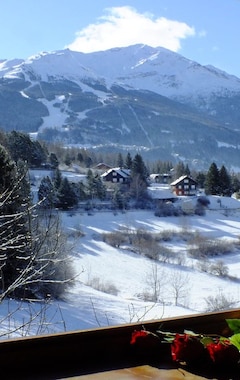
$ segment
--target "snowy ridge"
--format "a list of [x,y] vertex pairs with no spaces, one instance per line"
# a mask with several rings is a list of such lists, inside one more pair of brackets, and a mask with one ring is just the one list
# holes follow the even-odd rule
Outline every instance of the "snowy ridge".
[[161,47],[155,48],[140,44],[131,46],[90,53],[75,52],[68,49],[49,52],[43,52],[23,60],[0,61],[0,124],[8,130],[16,129],[49,141],[62,141],[66,144],[79,144],[84,147],[119,149],[125,151],[128,145],[133,154],[140,149],[151,160],[157,156],[159,160],[167,160],[175,162],[180,159],[189,164],[195,163],[199,168],[208,166],[213,157],[217,164],[231,168],[239,166],[240,132],[239,126],[240,112],[239,105],[240,79],[209,65],[203,66],[167,49]]
[[[25,61],[6,61],[0,65],[0,74],[6,77],[20,75],[29,71],[34,72],[39,79],[46,81],[53,77],[63,77],[69,79],[91,78],[98,79],[104,78],[109,86],[116,83],[137,89],[146,89],[169,97],[188,96],[204,92],[205,94],[234,92],[240,92],[240,79],[232,75],[226,73],[212,66],[203,66],[193,61],[189,60],[178,54],[161,47],[155,48],[144,45],[134,45],[124,48],[116,48],[104,51],[89,53],[85,53],[75,52],[68,49],[54,52],[44,52],[31,57]],[[7,73],[3,72],[7,67]]]

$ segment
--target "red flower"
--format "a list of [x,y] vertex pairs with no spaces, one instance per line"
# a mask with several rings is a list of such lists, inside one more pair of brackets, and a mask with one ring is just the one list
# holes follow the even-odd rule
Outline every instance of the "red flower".
[[135,344],[137,340],[137,339],[141,338],[140,339],[143,337],[146,337],[148,334],[148,332],[144,330],[139,330],[141,331],[135,331],[132,333],[132,337],[130,343],[131,344]]
[[200,361],[205,352],[204,346],[203,345],[195,336],[187,334],[176,334],[174,340],[171,345],[171,349],[172,359],[175,361],[189,362],[193,362]]
[[231,343],[229,339],[225,339],[223,340],[219,340],[216,342],[207,344],[206,347],[212,360],[217,364],[225,365],[228,364],[235,364],[238,362],[239,358],[239,352],[237,348],[233,345]]

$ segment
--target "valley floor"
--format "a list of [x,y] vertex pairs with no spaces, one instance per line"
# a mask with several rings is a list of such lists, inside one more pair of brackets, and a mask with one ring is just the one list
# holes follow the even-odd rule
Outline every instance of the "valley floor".
[[[193,314],[205,312],[208,305],[206,301],[210,297],[216,300],[227,299],[232,308],[240,307],[240,251],[238,247],[240,236],[240,217],[239,202],[230,198],[224,198],[220,209],[217,199],[213,198],[205,216],[163,217],[155,217],[153,211],[128,211],[124,213],[98,212],[91,215],[80,212],[62,214],[62,223],[68,234],[76,237],[71,241],[73,245],[72,261],[77,275],[74,286],[66,292],[64,300],[58,301],[50,301],[45,310],[44,319],[50,321],[40,332],[38,318],[29,325],[28,330],[23,331],[22,335],[33,335],[41,333],[47,333],[88,329],[168,317]],[[140,229],[155,233],[163,231],[197,231],[201,235],[207,238],[224,240],[230,243],[234,242],[234,248],[230,253],[210,259],[210,264],[221,260],[228,270],[228,277],[223,277],[209,274],[200,270],[198,264],[198,260],[191,258],[187,255],[187,242],[180,238],[175,238],[165,243],[168,248],[177,253],[178,259],[167,262],[157,262],[130,250],[126,247],[115,248],[104,242],[102,238],[103,233],[119,230],[126,229]],[[1,305],[0,318],[4,318],[10,310],[15,310],[10,323],[19,324],[30,315],[27,306],[13,302],[6,301]],[[157,303],[147,299],[156,287],[159,295]],[[1,331],[7,331],[9,327],[9,317],[1,323]],[[35,311],[39,310],[40,305],[34,305]],[[231,280],[230,276],[236,277]]]

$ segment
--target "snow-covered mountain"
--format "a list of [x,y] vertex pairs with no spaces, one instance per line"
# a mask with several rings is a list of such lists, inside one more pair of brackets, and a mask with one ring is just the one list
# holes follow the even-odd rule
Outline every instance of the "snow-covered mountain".
[[144,155],[150,159],[155,159],[177,161],[181,159],[207,168],[212,161],[232,169],[239,166],[240,129],[239,125],[240,115],[240,79],[211,66],[203,66],[182,56],[161,47],[155,48],[144,45],[136,45],[91,53],[79,53],[68,49],[54,52],[45,52],[25,60],[17,59],[9,61],[0,61],[0,125],[5,131],[14,129],[37,134],[44,140],[61,140],[68,144],[78,144],[83,146],[132,151],[141,149]]

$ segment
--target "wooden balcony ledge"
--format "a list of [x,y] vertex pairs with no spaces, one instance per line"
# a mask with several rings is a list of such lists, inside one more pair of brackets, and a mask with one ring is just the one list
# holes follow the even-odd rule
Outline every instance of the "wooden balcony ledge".
[[229,335],[226,319],[236,318],[240,320],[240,310],[236,309],[222,312],[191,315],[193,316],[169,318],[141,323],[123,325],[111,327],[32,337],[23,338],[0,341],[0,355],[1,379],[48,380],[52,379],[107,380],[131,380],[142,379],[146,380],[153,379],[163,380],[172,379],[194,380],[203,379],[226,380],[240,380],[240,369],[221,369],[201,367],[196,370],[178,366],[171,361],[168,344],[163,344],[160,351],[150,347],[146,350],[136,350],[130,343],[132,332],[143,327],[147,330],[154,332],[160,327],[166,331],[181,332],[185,329],[191,330],[197,333]]

